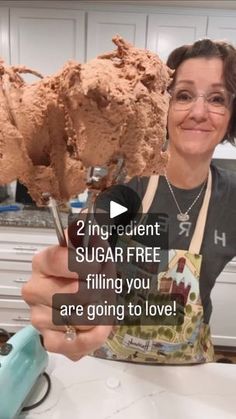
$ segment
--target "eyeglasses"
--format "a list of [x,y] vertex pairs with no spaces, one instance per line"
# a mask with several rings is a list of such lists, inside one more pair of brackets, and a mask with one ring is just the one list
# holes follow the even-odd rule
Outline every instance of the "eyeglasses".
[[171,97],[171,101],[173,108],[177,111],[185,111],[190,110],[199,97],[202,97],[207,108],[208,112],[224,115],[227,109],[231,109],[230,108],[235,97],[235,94],[231,93],[224,89],[218,91],[214,91],[204,94],[197,94],[190,90],[182,88],[174,88],[169,91]]

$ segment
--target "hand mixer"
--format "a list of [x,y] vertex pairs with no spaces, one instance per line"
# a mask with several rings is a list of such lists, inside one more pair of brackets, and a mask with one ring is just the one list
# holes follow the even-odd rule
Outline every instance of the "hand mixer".
[[41,343],[39,333],[34,327],[30,325],[20,330],[4,344],[0,348],[0,419],[16,419],[24,406],[24,403],[32,388],[37,381],[39,377],[45,370],[48,363],[48,355]]

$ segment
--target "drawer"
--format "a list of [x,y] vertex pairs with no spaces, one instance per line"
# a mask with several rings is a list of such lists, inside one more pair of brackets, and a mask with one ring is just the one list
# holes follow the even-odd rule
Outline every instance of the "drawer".
[[56,232],[52,229],[40,229],[34,228],[6,227],[0,226],[0,232],[1,242],[5,242],[9,243],[11,242],[15,243],[44,244],[44,245],[57,244],[57,239]]
[[31,263],[27,262],[3,261],[0,260],[0,295],[5,296],[21,296],[21,288],[23,284],[27,282],[31,274],[32,268]]
[[235,285],[235,289],[236,287],[236,271],[234,267],[234,270],[231,270],[230,267],[226,270],[226,268],[218,277],[216,281],[216,285],[217,283],[221,283]]
[[236,346],[236,278],[236,273],[223,272],[218,279],[212,291],[211,296],[213,310],[210,322],[213,341],[215,345],[228,346]]
[[[224,272],[228,272],[235,273],[235,279],[236,277],[236,258],[233,259],[227,264],[224,269]],[[236,282],[236,279],[235,280]]]
[[26,326],[30,324],[30,311],[28,306],[23,300],[5,299],[0,298],[0,327],[10,332],[15,332]]
[[27,228],[24,229],[20,228],[8,229],[1,227],[0,230],[0,235],[1,239],[0,244],[0,260],[8,260],[31,261],[34,254],[39,251],[48,246],[58,244],[57,238],[54,230],[40,229],[32,229],[28,230]]
[[44,248],[48,246],[49,245],[40,245],[36,243],[35,244],[23,243],[15,242],[17,243],[9,243],[5,242],[7,243],[0,243],[0,260],[31,261],[33,256]]

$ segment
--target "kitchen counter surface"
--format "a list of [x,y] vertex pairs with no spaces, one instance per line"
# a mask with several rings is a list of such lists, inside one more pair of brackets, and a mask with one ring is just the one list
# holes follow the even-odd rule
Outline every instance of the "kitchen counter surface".
[[[43,419],[63,419],[68,418],[77,419],[163,419],[236,419],[236,364],[228,364],[212,363],[203,365],[185,366],[158,366],[140,365],[102,360],[90,357],[86,357],[75,363],[60,355],[51,354],[49,360],[48,371],[51,377],[52,383],[51,393],[42,405],[28,413],[19,415],[19,419],[35,419],[39,417]],[[45,383],[42,377],[29,402],[37,402],[45,392]]]
[[[48,208],[37,209],[36,207],[23,207],[18,211],[0,212],[0,226],[24,227],[37,228],[54,228],[54,224],[53,221],[52,216]],[[61,211],[61,217],[63,226],[66,227],[68,220],[68,214]]]

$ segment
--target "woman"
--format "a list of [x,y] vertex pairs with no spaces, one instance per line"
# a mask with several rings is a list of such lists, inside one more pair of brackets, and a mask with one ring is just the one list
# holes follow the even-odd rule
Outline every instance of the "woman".
[[[209,40],[201,40],[190,46],[184,46],[177,49],[170,55],[167,65],[176,70],[170,90],[171,98],[168,119],[168,147],[170,154],[166,175],[156,179],[151,190],[153,197],[150,211],[168,214],[170,259],[169,265],[165,271],[159,273],[158,286],[160,291],[168,286],[171,293],[182,288],[185,301],[185,313],[183,325],[153,330],[145,334],[140,330],[124,330],[118,328],[111,334],[111,326],[99,326],[89,329],[80,327],[75,340],[65,344],[64,335],[65,327],[54,327],[51,321],[51,296],[57,292],[74,293],[77,289],[77,275],[67,271],[67,254],[65,249],[54,247],[46,250],[34,258],[32,279],[23,287],[23,296],[31,307],[32,323],[43,335],[46,348],[50,351],[62,353],[75,361],[98,348],[97,355],[118,359],[127,359],[137,362],[176,363],[191,363],[204,362],[213,360],[213,348],[210,337],[209,322],[211,311],[210,293],[217,277],[226,265],[236,254],[236,211],[235,207],[236,193],[236,176],[226,171],[220,170],[211,165],[211,160],[215,147],[224,140],[233,142],[236,135],[236,49],[226,43],[213,42]],[[148,184],[148,178],[133,179],[132,185],[143,198]],[[136,340],[136,346],[123,345],[126,333],[132,337],[131,341]],[[139,350],[137,341],[144,348],[149,350]],[[149,345],[142,345],[145,340]]]

